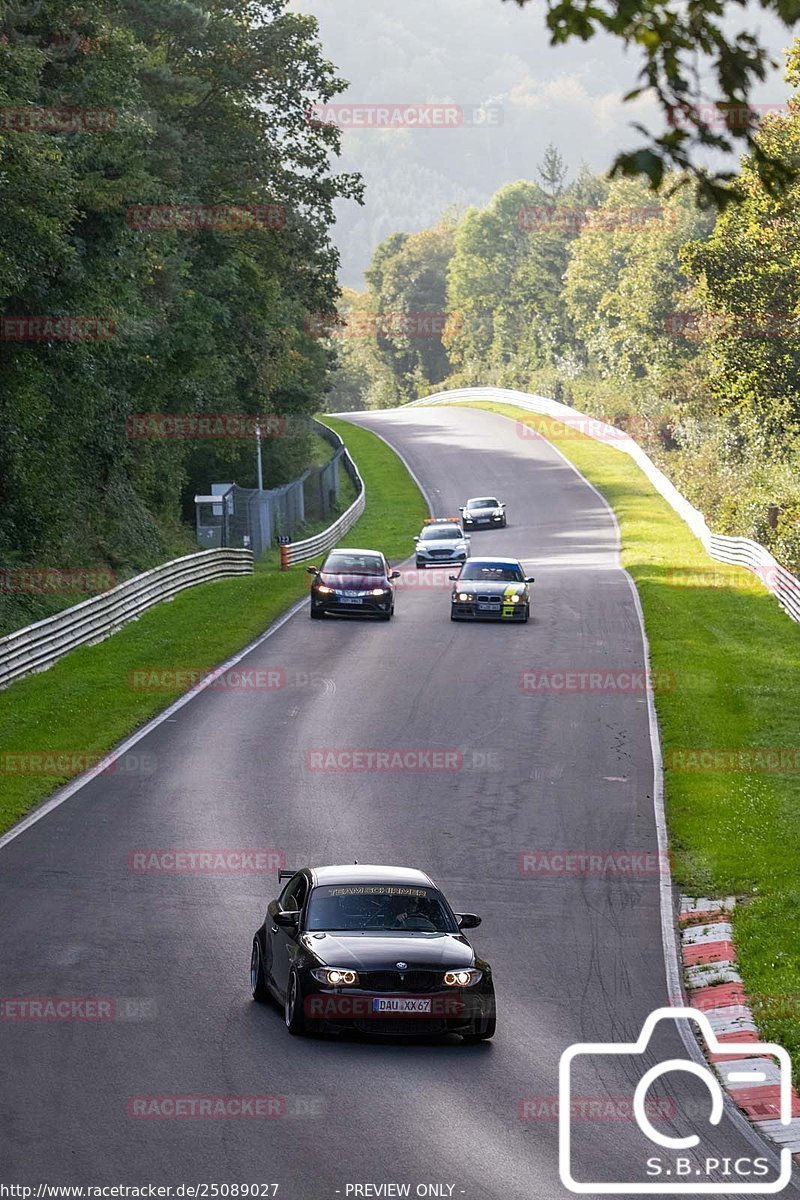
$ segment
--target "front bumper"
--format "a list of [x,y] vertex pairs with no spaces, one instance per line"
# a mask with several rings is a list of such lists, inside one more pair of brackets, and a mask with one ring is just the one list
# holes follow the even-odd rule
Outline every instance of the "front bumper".
[[451,614],[462,619],[512,621],[524,621],[528,606],[525,602],[514,604],[501,604],[499,610],[478,609],[476,602],[451,601]]
[[465,518],[464,523],[464,528],[475,528],[482,527],[487,528],[493,526],[501,526],[504,520],[504,515],[493,516],[493,517],[474,519]]
[[[377,1036],[423,1036],[434,1033],[467,1032],[473,1029],[477,1021],[493,1015],[494,1005],[493,994],[478,989],[449,989],[432,993],[378,992],[355,989],[320,989],[304,997],[304,1013],[307,1020],[320,1022],[327,1028],[340,1031],[356,1031]],[[430,1001],[430,1012],[376,1012],[374,1000],[387,1001]]]
[[[337,594],[320,596],[312,592],[311,599],[312,608],[315,613],[370,615],[386,614],[391,611],[393,600],[391,593],[381,596],[366,596],[355,598],[346,598]],[[353,604],[352,599],[357,599]]]
[[462,565],[466,562],[467,558],[466,552],[461,552],[450,555],[444,556],[434,556],[422,553],[416,553],[416,561],[419,566],[439,566]]

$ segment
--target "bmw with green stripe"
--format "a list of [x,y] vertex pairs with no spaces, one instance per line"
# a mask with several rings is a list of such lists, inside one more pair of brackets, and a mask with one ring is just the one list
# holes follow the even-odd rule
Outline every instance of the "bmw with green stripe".
[[482,619],[527,622],[530,614],[530,584],[534,582],[533,577],[527,577],[518,559],[496,558],[472,558],[467,561],[459,574],[449,576],[453,583],[451,598],[451,620]]

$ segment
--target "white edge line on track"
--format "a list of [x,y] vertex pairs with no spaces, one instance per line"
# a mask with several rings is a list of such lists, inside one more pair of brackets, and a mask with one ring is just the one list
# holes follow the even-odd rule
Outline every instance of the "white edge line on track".
[[[278,618],[259,636],[225,662],[211,669],[209,677],[195,686],[154,717],[102,757],[103,764],[112,764],[129,751],[135,745],[209,687],[217,673],[230,669],[263,644],[310,601],[307,596],[300,599]],[[103,772],[92,771],[81,774],[60,789],[0,837],[0,850],[77,793],[89,782],[98,777]],[[433,509],[430,499],[421,483],[402,455],[381,434],[375,434],[400,460],[418,487],[433,516]],[[354,422],[350,423],[369,432],[375,432]],[[341,414],[329,414],[337,417]]]
[[[408,473],[418,488],[427,506],[431,517],[435,516],[433,504],[426,490],[402,453],[384,437],[369,425],[359,425],[358,421],[353,418],[349,423],[368,432],[372,433],[388,447],[400,460]],[[347,421],[348,417],[356,418],[360,413],[335,413],[330,415]],[[363,410],[367,411],[382,411],[380,410]],[[398,410],[381,410],[385,411],[400,411]]]
[[[598,498],[611,517],[615,531],[617,566],[623,573],[633,598],[639,625],[647,677],[647,702],[649,733],[653,766],[653,803],[659,853],[659,882],[662,941],[668,996],[671,1004],[688,1005],[682,979],[682,962],[679,952],[675,929],[672,892],[673,888],[668,856],[668,838],[664,803],[663,762],[654,696],[650,676],[650,650],[641,602],[634,580],[621,563],[622,537],[618,518],[612,506],[595,485],[590,482],[562,451],[546,438],[541,438]],[[780,1172],[780,1157],[772,1142],[767,1140],[746,1118],[727,1092],[723,1092],[726,1114],[740,1133],[764,1156],[768,1156],[775,1171]],[[686,1026],[686,1022],[676,1022],[679,1034],[690,1058],[704,1068],[708,1065],[696,1037]],[[795,1168],[791,1177],[796,1184],[800,1181],[800,1172]],[[501,413],[494,413],[508,420],[514,420]],[[427,407],[450,407],[438,404]],[[451,407],[473,407],[468,404]],[[493,410],[475,409],[484,412]]]
[[[222,664],[210,669],[209,676],[183,695],[103,756],[101,761],[105,764],[112,764],[156,728],[166,721],[210,686],[218,672],[227,670],[236,665],[273,635],[303,607],[310,602],[308,597],[303,597],[273,622],[266,630],[239,652]],[[83,788],[88,782],[100,776],[103,772],[91,771],[79,776],[55,792],[52,796],[0,837],[0,850]]]

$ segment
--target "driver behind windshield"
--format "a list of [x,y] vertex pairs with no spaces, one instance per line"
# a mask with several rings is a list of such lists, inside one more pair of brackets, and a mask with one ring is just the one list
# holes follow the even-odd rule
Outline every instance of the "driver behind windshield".
[[325,885],[315,888],[310,900],[306,926],[308,930],[355,931],[455,932],[453,924],[437,896],[422,889],[407,889],[391,891],[370,884],[359,889]]

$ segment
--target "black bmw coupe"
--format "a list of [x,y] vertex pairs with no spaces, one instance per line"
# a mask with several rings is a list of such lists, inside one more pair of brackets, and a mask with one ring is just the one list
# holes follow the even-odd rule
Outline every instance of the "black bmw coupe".
[[454,913],[444,896],[424,872],[411,868],[354,864],[303,869],[279,874],[286,882],[280,896],[269,904],[265,920],[252,939],[251,988],[254,999],[264,1003],[272,997],[283,1007],[286,1027],[291,1034],[353,1030],[369,1034],[414,1036],[452,1032],[471,1042],[489,1039],[495,1032],[495,999],[490,965],[478,957],[462,931],[480,925],[479,916]]

